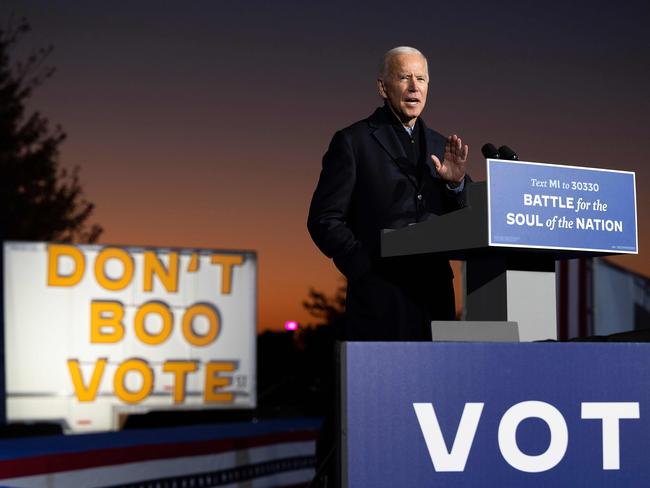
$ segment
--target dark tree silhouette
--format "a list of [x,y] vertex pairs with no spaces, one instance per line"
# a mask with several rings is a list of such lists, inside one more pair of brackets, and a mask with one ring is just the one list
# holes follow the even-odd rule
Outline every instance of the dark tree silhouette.
[[345,284],[342,284],[332,296],[311,288],[302,306],[316,319],[316,323],[302,324],[300,330],[293,332],[274,332],[268,331],[258,336],[258,413],[261,417],[302,415],[321,416],[331,409],[336,396],[334,382],[336,374],[335,355],[335,340],[342,323],[345,300]]
[[103,230],[97,224],[89,225],[88,220],[94,208],[93,204],[84,199],[79,179],[79,168],[75,167],[70,172],[59,166],[59,147],[66,137],[61,127],[50,128],[48,120],[38,112],[29,113],[26,104],[35,89],[54,74],[54,69],[45,65],[53,47],[40,49],[23,61],[13,62],[10,56],[19,39],[31,30],[26,20],[15,23],[11,19],[6,27],[0,33],[0,239],[95,242]]
[[309,289],[308,299],[303,301],[303,306],[310,314],[321,322],[321,325],[336,325],[341,319],[345,311],[346,285],[344,281],[337,289],[333,296],[329,296],[324,293],[311,288]]

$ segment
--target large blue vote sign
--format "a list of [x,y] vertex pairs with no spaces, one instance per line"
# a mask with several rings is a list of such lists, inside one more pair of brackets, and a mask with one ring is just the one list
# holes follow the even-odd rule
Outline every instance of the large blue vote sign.
[[650,478],[648,451],[650,444],[650,344],[608,344],[526,343],[518,344],[460,343],[343,343],[341,355],[342,379],[342,456],[343,486],[348,488],[443,487],[597,487],[648,486]]
[[490,246],[503,246],[598,251],[613,253],[637,253],[637,230],[635,173],[629,172],[525,162],[517,162],[487,159],[489,242]]

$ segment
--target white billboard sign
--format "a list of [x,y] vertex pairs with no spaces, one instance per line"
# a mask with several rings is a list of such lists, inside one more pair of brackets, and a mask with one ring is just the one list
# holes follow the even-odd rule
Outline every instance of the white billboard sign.
[[156,409],[211,408],[255,408],[256,254],[251,252],[14,242],[5,242],[4,247],[5,368],[8,421],[46,420],[61,421],[70,431],[94,431],[118,428],[125,414]]

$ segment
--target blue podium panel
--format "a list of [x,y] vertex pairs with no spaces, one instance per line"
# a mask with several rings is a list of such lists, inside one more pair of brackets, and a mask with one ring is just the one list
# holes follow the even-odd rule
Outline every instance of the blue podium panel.
[[489,245],[495,246],[597,251],[612,253],[637,253],[637,230],[635,173],[629,172],[525,162],[517,162],[487,159],[488,195]]
[[560,344],[556,343],[506,344],[467,343],[343,343],[341,354],[342,380],[342,424],[343,486],[354,488],[517,486],[522,487],[558,486],[570,487],[647,486],[650,482],[650,464],[646,455],[650,442],[650,344]]

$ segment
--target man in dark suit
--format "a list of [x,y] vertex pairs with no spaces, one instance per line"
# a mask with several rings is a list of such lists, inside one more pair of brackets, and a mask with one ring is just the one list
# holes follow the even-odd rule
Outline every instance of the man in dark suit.
[[408,341],[431,340],[430,320],[453,320],[455,315],[453,275],[447,260],[431,256],[380,258],[380,233],[382,229],[398,229],[462,207],[465,203],[465,165],[469,149],[456,134],[447,138],[427,127],[419,116],[425,106],[429,80],[426,58],[415,48],[397,47],[385,53],[377,84],[379,93],[385,104],[370,116],[336,133],[323,159],[322,172],[310,206],[308,226],[312,238],[322,252],[333,259],[336,266],[348,278],[345,330],[340,338],[346,340]]

